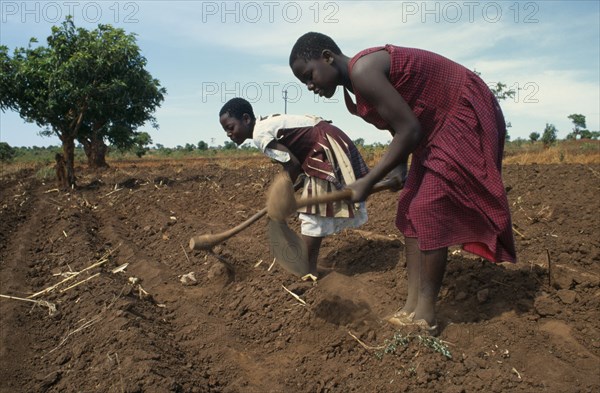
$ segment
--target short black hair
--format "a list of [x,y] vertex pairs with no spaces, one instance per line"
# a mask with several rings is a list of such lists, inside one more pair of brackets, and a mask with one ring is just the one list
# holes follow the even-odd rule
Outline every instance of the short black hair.
[[328,36],[324,34],[315,32],[310,32],[301,36],[294,45],[290,54],[289,62],[290,68],[297,59],[301,59],[308,61],[320,58],[323,50],[327,49],[337,55],[341,54],[341,51],[337,44]]
[[251,104],[246,100],[240,97],[236,97],[228,101],[221,109],[219,113],[219,117],[226,113],[235,118],[241,121],[243,116],[246,112],[250,116],[252,120],[255,120],[255,116]]

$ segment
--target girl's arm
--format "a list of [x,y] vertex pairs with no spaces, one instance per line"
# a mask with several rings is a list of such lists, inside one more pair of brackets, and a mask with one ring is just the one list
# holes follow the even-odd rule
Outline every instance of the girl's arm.
[[389,79],[390,60],[389,53],[385,51],[379,51],[367,55],[359,59],[354,65],[350,76],[355,94],[362,96],[375,108],[381,117],[391,126],[393,138],[384,156],[367,175],[349,186],[354,192],[353,201],[359,201],[365,200],[374,184],[383,179],[385,175],[400,165],[406,165],[409,156],[417,147],[423,136],[419,122],[409,106],[391,83]]

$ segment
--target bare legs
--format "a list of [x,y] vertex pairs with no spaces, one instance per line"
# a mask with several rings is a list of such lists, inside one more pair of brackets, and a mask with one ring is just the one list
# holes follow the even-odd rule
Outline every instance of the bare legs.
[[421,263],[421,252],[418,247],[417,238],[405,238],[405,252],[407,268],[408,282],[408,294],[406,302],[402,310],[407,316],[416,310],[417,307],[419,296],[420,273]]
[[402,310],[402,313],[409,314],[414,313],[413,320],[424,320],[431,325],[435,325],[435,306],[445,271],[447,259],[447,248],[441,248],[436,250],[426,251],[419,250],[417,238],[405,238],[408,281],[408,296],[405,305]]
[[305,235],[301,235],[307,247],[308,254],[309,268],[309,273],[317,277],[317,262],[320,248],[323,237],[313,237]]
[[[431,326],[436,324],[435,315],[435,307],[444,276],[447,260],[447,247],[435,250],[425,251],[419,250],[417,238],[405,238],[408,281],[408,296],[401,313],[407,315],[414,313],[413,320],[424,320]],[[307,246],[309,263],[309,273],[317,276],[317,263],[322,237],[301,236]]]

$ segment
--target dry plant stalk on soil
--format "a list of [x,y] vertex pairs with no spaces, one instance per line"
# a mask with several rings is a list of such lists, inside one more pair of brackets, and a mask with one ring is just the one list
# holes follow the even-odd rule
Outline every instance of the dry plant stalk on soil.
[[[102,265],[109,261],[108,257],[121,246],[119,244],[115,249],[107,251],[97,262],[89,266],[78,272],[75,272],[71,275],[59,282],[51,286],[29,296],[28,295],[28,299],[31,299],[52,291],[61,285],[73,279],[78,276],[82,273],[89,270]],[[65,289],[61,290],[61,293],[69,289],[73,288],[90,279],[98,276],[100,274],[97,273]]]

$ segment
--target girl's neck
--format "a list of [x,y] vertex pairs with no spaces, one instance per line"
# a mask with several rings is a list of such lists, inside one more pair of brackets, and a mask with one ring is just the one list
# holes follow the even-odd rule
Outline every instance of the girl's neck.
[[337,55],[335,60],[338,67],[339,76],[338,85],[340,85],[353,92],[352,84],[350,78],[348,66],[351,59],[343,54],[339,54],[341,55]]

